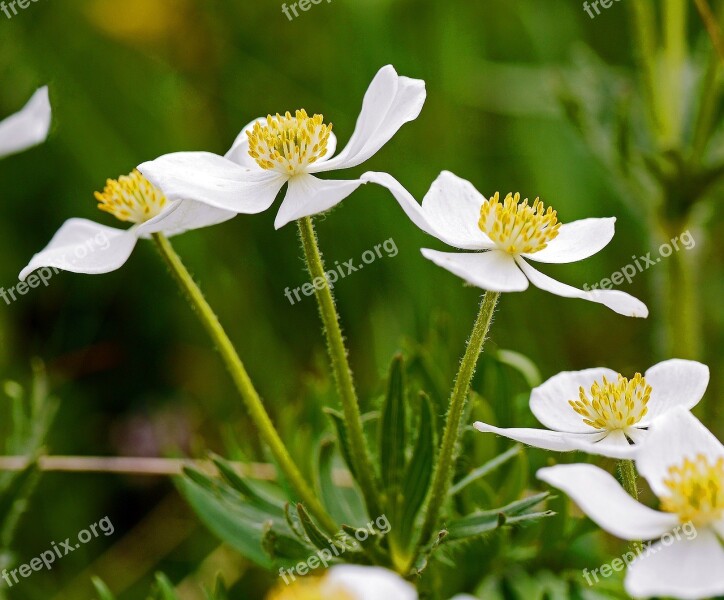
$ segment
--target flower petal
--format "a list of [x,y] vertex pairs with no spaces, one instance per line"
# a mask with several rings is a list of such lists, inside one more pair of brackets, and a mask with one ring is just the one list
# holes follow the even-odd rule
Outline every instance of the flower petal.
[[669,467],[681,464],[685,458],[693,458],[699,454],[704,454],[712,463],[724,455],[724,447],[710,431],[688,411],[681,407],[674,407],[653,422],[650,427],[646,442],[641,446],[636,459],[636,466],[642,476],[646,479],[654,493],[660,498],[669,494],[663,482],[669,475]]
[[532,260],[545,263],[567,263],[579,261],[594,255],[606,246],[614,236],[616,218],[589,218],[561,225],[558,231],[558,235],[542,250],[532,253],[525,253],[521,255]]
[[308,174],[300,174],[290,179],[288,189],[275,220],[275,228],[279,229],[291,221],[323,212],[333,207],[354,192],[364,182],[360,180],[322,180]]
[[569,400],[577,400],[579,396],[579,388],[583,387],[588,392],[595,381],[600,381],[604,376],[610,380],[617,380],[618,374],[609,368],[592,368],[583,370],[560,372],[532,390],[530,401],[530,409],[536,417],[543,425],[552,430],[564,432],[589,433],[595,430],[584,423],[581,416],[570,407]]
[[48,88],[46,86],[37,90],[21,110],[0,122],[0,158],[22,151],[41,143],[47,138],[51,122],[51,108],[49,100]]
[[650,550],[634,560],[628,569],[624,583],[627,593],[633,597],[640,598],[656,596],[686,599],[701,599],[724,595],[724,549],[714,534],[709,530],[700,528],[694,537],[677,532],[680,539],[673,538],[673,542],[665,538],[669,545],[659,542],[653,545]]
[[654,539],[673,529],[678,523],[678,517],[672,514],[656,511],[641,504],[629,496],[613,476],[596,466],[585,464],[570,464],[540,469],[537,473],[538,478],[563,491],[578,505],[580,509],[603,529],[620,538],[628,540],[645,539]]
[[639,425],[646,426],[659,416],[677,405],[689,410],[696,406],[705,393],[709,380],[709,368],[705,365],[695,361],[679,359],[671,359],[655,365],[646,371],[645,376],[647,383],[651,385],[652,390],[648,406],[648,413]]
[[386,65],[376,74],[365,95],[361,111],[354,132],[347,145],[337,156],[325,162],[312,164],[309,173],[327,172],[335,169],[349,168],[360,164],[370,158],[390,140],[403,124],[413,120],[419,115],[426,97],[425,81],[399,76],[391,65]]
[[[238,135],[229,151],[223,157],[234,162],[245,168],[253,170],[263,170],[253,158],[249,154],[249,141],[247,133],[251,131],[256,123],[266,124],[268,118],[264,117],[260,117],[247,124]],[[315,162],[320,163],[327,160],[332,157],[336,149],[337,141],[336,137],[333,132],[330,132],[327,144],[327,152]]]
[[176,200],[165,207],[162,213],[137,227],[136,236],[147,239],[153,233],[160,232],[169,237],[180,234],[186,231],[202,228],[224,222],[235,217],[237,213],[213,207],[203,203],[189,200]]
[[528,278],[536,287],[560,296],[570,298],[578,298],[602,304],[614,311],[625,316],[644,318],[648,316],[648,309],[641,301],[626,293],[618,290],[601,290],[583,291],[557,281],[538,271],[519,257],[517,263]]
[[543,429],[523,428],[499,428],[479,422],[475,422],[474,426],[478,431],[494,433],[525,444],[546,450],[566,452],[576,450],[598,455],[614,458],[631,458],[635,453],[635,448],[629,444],[622,432],[615,432],[608,434],[591,429],[589,433],[567,433]]
[[421,251],[424,256],[439,266],[455,274],[471,284],[486,290],[504,292],[524,291],[528,286],[528,281],[509,254],[496,250],[482,252],[456,253],[442,252],[424,248]]
[[254,214],[262,212],[270,207],[279,191],[286,181],[285,177],[275,171],[253,170],[246,169],[231,161],[217,155],[205,152],[179,152],[162,156],[152,161],[146,162],[138,166],[139,171],[155,185],[161,189],[169,200],[194,200],[218,208],[245,214]]
[[19,274],[19,279],[24,281],[30,273],[42,267],[49,267],[77,273],[96,274],[111,272],[119,268],[127,261],[138,239],[134,228],[127,230],[121,230],[105,226],[86,219],[73,218],[66,221],[43,250],[33,256],[29,263]]
[[417,600],[418,596],[414,586],[395,573],[384,568],[353,565],[338,565],[331,568],[324,579],[323,586],[324,597],[336,598],[346,593],[355,600],[378,600],[382,599],[407,600]]

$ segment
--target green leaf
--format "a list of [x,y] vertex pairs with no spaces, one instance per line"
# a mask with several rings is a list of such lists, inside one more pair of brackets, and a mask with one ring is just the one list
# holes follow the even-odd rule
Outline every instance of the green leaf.
[[296,506],[300,521],[309,540],[317,549],[328,549],[332,541],[327,538],[327,537],[317,526],[313,521],[302,504],[298,503]]
[[434,436],[434,425],[431,402],[426,394],[420,393],[420,418],[418,428],[419,432],[414,449],[403,480],[404,500],[397,539],[409,540],[417,516],[427,496],[432,475],[435,449]]
[[539,504],[548,497],[549,493],[545,492],[509,504],[503,507],[470,515],[451,521],[447,528],[447,536],[444,542],[454,542],[484,534],[504,525],[510,525],[543,518],[555,514],[549,511],[528,514],[524,514],[527,510]]
[[343,488],[336,484],[333,476],[336,453],[336,444],[331,439],[322,439],[319,445],[317,467],[317,490],[320,497],[332,516],[336,521],[357,524],[365,523],[366,515],[363,501],[356,488]]
[[467,486],[478,479],[483,477],[517,456],[522,450],[522,445],[515,445],[510,449],[487,462],[483,465],[475,469],[450,488],[449,495],[453,496],[459,493]]
[[165,575],[161,573],[156,573],[156,582],[160,596],[160,600],[178,600],[178,596],[176,595],[174,586],[170,581]]
[[382,409],[379,431],[379,452],[382,482],[388,497],[388,505],[391,511],[395,514],[401,488],[402,476],[405,469],[406,427],[404,364],[402,356],[397,354],[393,360],[390,368],[387,393]]
[[530,388],[534,388],[538,386],[542,383],[542,379],[540,371],[535,363],[529,358],[521,353],[509,350],[502,349],[497,351],[496,356],[499,362],[511,367],[520,373],[524,378],[527,384]]
[[100,578],[96,577],[92,577],[92,583],[99,597],[99,600],[115,600],[115,597],[107,586]]
[[226,461],[222,458],[214,455],[212,459],[223,479],[234,489],[240,492],[248,502],[266,512],[274,513],[283,510],[284,504],[263,494],[251,480],[241,475]]
[[337,411],[329,408],[325,408],[324,411],[331,419],[335,429],[338,444],[340,452],[350,472],[356,480],[357,476],[353,464],[349,441],[346,431],[343,415]]

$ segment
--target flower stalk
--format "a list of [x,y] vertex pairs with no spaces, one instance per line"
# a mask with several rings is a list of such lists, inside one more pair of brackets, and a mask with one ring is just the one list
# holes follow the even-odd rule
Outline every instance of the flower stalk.
[[462,416],[479,356],[483,348],[500,294],[499,292],[487,291],[482,298],[478,315],[476,320],[457,374],[449,406],[442,442],[435,469],[428,503],[417,547],[413,557],[426,545],[432,536],[438,521],[440,511],[447,497],[451,483],[460,433]]
[[[638,495],[637,474],[633,460],[620,460],[618,463],[618,470],[622,485],[625,490],[634,500],[638,500],[639,494]],[[635,551],[641,547],[641,541],[631,541],[631,548]]]
[[327,278],[314,227],[311,217],[303,217],[297,221],[301,241],[309,274],[312,279],[324,281],[322,288],[315,286],[315,292],[327,342],[328,352],[335,381],[342,405],[345,423],[350,442],[351,459],[359,480],[359,484],[370,516],[373,517],[382,513],[375,473],[363,427],[359,403],[348,359],[348,354],[340,326],[339,317]]
[[231,375],[235,385],[248,410],[252,420],[258,429],[261,437],[271,450],[279,467],[308,510],[328,533],[333,535],[338,531],[339,527],[323,507],[290,455],[274,426],[237,352],[210,305],[166,237],[160,233],[153,233],[153,239],[160,253],[180,287],[190,302],[204,327],[216,345]]

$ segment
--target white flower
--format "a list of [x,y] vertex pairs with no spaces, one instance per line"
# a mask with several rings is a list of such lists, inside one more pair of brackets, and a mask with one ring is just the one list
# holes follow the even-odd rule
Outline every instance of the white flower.
[[649,311],[642,302],[619,290],[583,291],[554,280],[533,268],[526,260],[548,263],[570,263],[590,257],[607,245],[614,235],[615,218],[590,218],[566,224],[558,224],[556,212],[536,200],[531,207],[527,202],[519,203],[519,195],[509,196],[501,202],[497,194],[488,200],[478,192],[471,183],[444,170],[434,183],[420,205],[399,182],[386,173],[366,173],[361,179],[383,185],[391,191],[412,221],[425,232],[456,248],[478,252],[453,253],[422,249],[425,257],[475,286],[492,291],[506,292],[523,291],[532,283],[539,288],[564,297],[579,298],[600,303],[625,316],[646,317]]
[[105,226],[86,219],[73,218],[66,221],[43,250],[35,255],[19,275],[22,281],[35,270],[42,267],[53,267],[71,272],[93,274],[106,273],[120,268],[128,259],[139,238],[148,238],[154,233],[162,233],[169,237],[189,230],[216,224],[233,218],[236,214],[189,200],[176,200],[171,202],[138,172],[134,171],[130,175],[121,177],[117,180],[108,180],[104,191],[96,194],[100,209],[113,215],[121,221],[134,223],[128,230],[122,230]]
[[724,548],[719,540],[724,534],[724,447],[699,421],[683,408],[676,407],[652,423],[647,443],[637,452],[636,466],[660,501],[661,511],[654,510],[632,499],[609,473],[595,466],[580,464],[556,466],[539,470],[538,477],[569,495],[586,515],[608,532],[625,540],[658,540],[635,557],[628,570],[625,580],[626,592],[633,597],[668,596],[685,599],[707,598],[724,594]]
[[280,586],[269,596],[267,600],[417,600],[418,595],[414,587],[395,573],[383,568],[352,565],[339,565],[331,568],[321,577],[298,578],[288,586]]
[[365,95],[361,112],[353,134],[344,150],[332,159],[337,144],[331,126],[324,123],[322,115],[308,116],[304,110],[256,119],[244,128],[224,157],[204,152],[182,152],[165,155],[139,166],[139,170],[165,193],[169,200],[184,198],[196,200],[218,208],[246,214],[260,213],[269,208],[284,184],[289,185],[275,221],[277,229],[294,220],[319,213],[334,207],[362,184],[362,180],[320,180],[314,174],[357,166],[371,157],[387,143],[404,123],[414,120],[421,111],[426,95],[424,81],[399,76],[389,64],[377,73]]
[[709,381],[709,368],[695,361],[672,359],[653,366],[642,376],[638,373],[630,380],[610,369],[599,368],[559,373],[532,391],[530,402],[531,410],[538,420],[549,429],[532,429],[524,428],[502,429],[476,421],[475,428],[482,432],[493,432],[517,441],[548,450],[559,451],[581,450],[614,458],[628,458],[648,436],[647,429],[652,421],[678,405],[690,410],[701,400]]
[[47,87],[42,87],[35,92],[23,109],[0,122],[0,158],[25,150],[43,142],[47,137],[51,122],[51,109]]

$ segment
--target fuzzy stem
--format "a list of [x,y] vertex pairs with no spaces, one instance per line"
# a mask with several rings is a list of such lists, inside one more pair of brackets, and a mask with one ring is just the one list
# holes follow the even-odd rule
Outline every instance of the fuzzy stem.
[[460,433],[462,416],[479,356],[482,350],[489,330],[500,293],[487,291],[482,298],[478,315],[468,342],[465,354],[460,364],[452,393],[440,450],[434,472],[430,495],[416,550],[412,560],[430,540],[438,522],[440,512],[448,495],[453,475],[453,471]]
[[370,517],[382,514],[374,468],[370,457],[370,453],[364,433],[359,403],[348,358],[348,354],[341,329],[339,318],[319,248],[312,217],[303,217],[297,221],[302,245],[309,274],[313,281],[323,281],[321,288],[315,285],[315,293],[326,338],[329,357],[335,381],[342,405],[345,424],[349,438],[351,459]]
[[207,332],[216,345],[248,410],[252,420],[258,429],[261,437],[271,450],[280,468],[308,510],[328,533],[333,535],[340,529],[321,504],[290,455],[288,450],[276,430],[245,368],[232,343],[206,299],[168,240],[163,234],[155,233],[153,238],[163,258],[180,287],[187,297]]
[[[632,460],[620,460],[618,463],[618,470],[623,486],[626,491],[634,500],[638,500],[637,472],[634,464]],[[641,543],[640,541],[631,541],[631,548],[635,551],[640,547]]]

